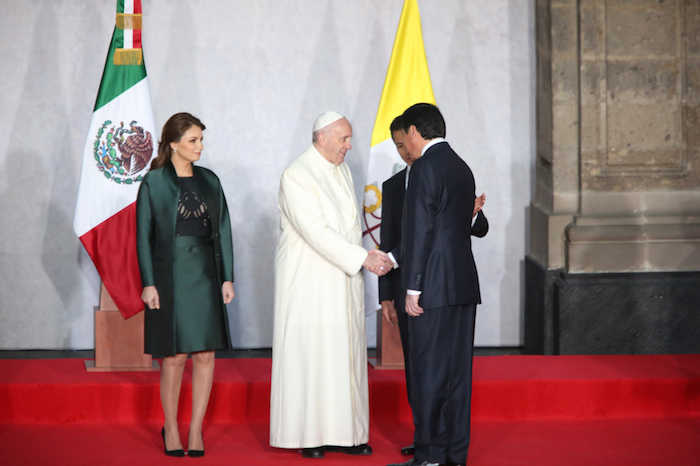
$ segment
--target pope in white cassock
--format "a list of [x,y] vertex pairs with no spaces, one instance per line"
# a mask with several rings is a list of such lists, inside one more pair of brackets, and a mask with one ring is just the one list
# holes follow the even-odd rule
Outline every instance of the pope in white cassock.
[[281,179],[278,204],[281,220],[275,262],[275,303],[270,421],[270,443],[273,447],[301,449],[304,457],[321,458],[326,450],[366,456],[373,452],[368,444],[369,418],[366,341],[362,266],[381,276],[394,265],[383,252],[375,250],[368,253],[361,245],[361,220],[350,171],[343,158],[351,147],[352,127],[346,118],[336,112],[323,112],[313,125],[313,143],[285,169]]

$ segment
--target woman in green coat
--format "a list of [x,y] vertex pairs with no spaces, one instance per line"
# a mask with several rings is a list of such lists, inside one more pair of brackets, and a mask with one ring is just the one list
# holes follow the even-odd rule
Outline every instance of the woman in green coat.
[[140,185],[137,202],[137,251],[143,289],[142,298],[146,305],[144,333],[145,337],[145,352],[163,358],[160,382],[160,391],[165,423],[162,433],[166,454],[170,456],[184,456],[177,423],[178,404],[183,372],[188,353],[192,353],[192,412],[189,432],[188,456],[204,456],[202,424],[209,400],[213,379],[215,350],[231,348],[225,303],[230,303],[235,294],[233,287],[233,254],[231,230],[226,202],[217,176],[209,170],[192,165],[201,157],[204,125],[195,117],[187,113],[178,113],[170,118],[164,126],[157,157]]

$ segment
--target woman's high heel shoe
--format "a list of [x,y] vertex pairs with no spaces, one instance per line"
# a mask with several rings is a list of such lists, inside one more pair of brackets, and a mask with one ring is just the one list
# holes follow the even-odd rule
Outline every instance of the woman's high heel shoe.
[[174,457],[184,457],[184,451],[183,449],[173,450],[167,450],[167,448],[165,440],[165,429],[164,426],[161,432],[164,444],[164,451],[166,455]]
[[[204,453],[204,449],[200,450],[198,450],[188,449],[188,456],[193,457],[203,457],[205,452]],[[202,446],[203,444],[203,433],[202,435]]]

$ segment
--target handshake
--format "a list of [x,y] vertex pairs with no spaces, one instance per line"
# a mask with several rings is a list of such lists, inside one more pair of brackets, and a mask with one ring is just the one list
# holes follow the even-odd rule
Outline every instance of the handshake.
[[371,272],[379,276],[383,276],[395,267],[394,266],[393,262],[386,253],[377,249],[368,251],[367,257],[362,265]]

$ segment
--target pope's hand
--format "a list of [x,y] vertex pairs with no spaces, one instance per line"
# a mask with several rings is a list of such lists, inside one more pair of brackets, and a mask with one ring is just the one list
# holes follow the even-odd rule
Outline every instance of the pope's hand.
[[362,265],[368,270],[376,275],[381,276],[385,274],[393,268],[393,263],[386,253],[376,249],[374,250],[370,250],[365,260]]
[[149,309],[160,309],[159,300],[159,295],[157,290],[155,286],[148,286],[143,288],[141,299],[146,305]]

